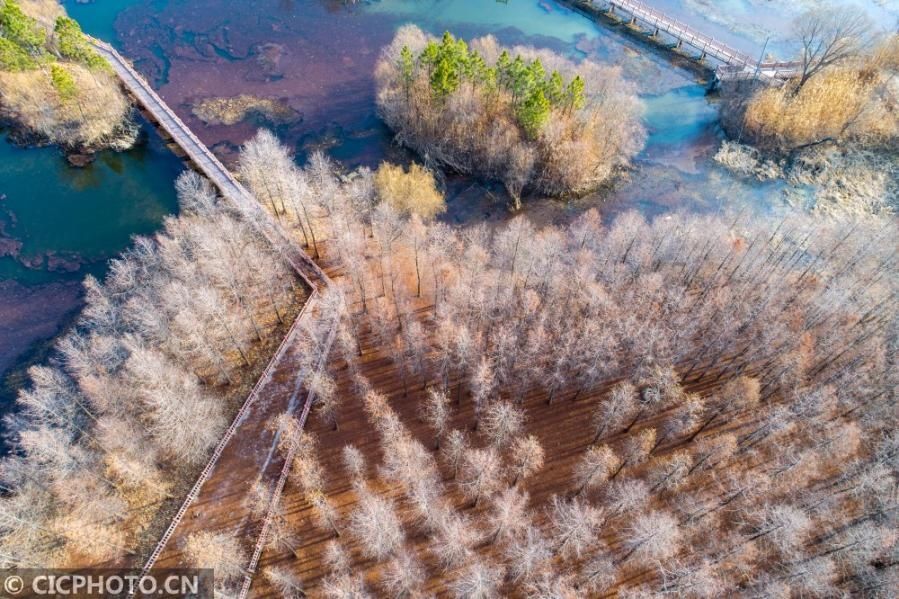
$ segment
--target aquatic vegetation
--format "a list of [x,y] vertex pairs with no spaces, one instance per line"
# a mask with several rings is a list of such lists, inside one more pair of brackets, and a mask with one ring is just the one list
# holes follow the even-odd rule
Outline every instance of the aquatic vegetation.
[[255,115],[274,124],[284,124],[299,120],[300,116],[294,109],[284,103],[274,99],[258,97],[246,94],[241,94],[234,97],[206,98],[196,103],[191,111],[207,124],[215,124],[234,125]]
[[618,69],[586,61],[576,64],[552,52],[525,47],[503,48],[491,35],[468,43],[447,33],[439,40],[430,38],[415,26],[404,26],[383,53],[376,70],[378,108],[388,125],[397,132],[397,139],[430,160],[458,171],[501,180],[517,203],[525,189],[554,195],[583,194],[605,183],[641,149],[646,135],[639,121],[640,105],[631,86],[624,82]]

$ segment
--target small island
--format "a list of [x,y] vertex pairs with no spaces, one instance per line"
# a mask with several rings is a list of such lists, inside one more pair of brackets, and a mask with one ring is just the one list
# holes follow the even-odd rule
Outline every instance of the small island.
[[384,120],[396,133],[397,139],[431,162],[462,172],[503,182],[518,209],[524,190],[556,196],[587,194],[610,180],[643,146],[646,134],[639,120],[641,106],[633,88],[621,78],[620,69],[587,61],[577,64],[549,50],[524,47],[503,48],[492,35],[471,41],[470,45],[446,32],[439,41],[412,25],[400,28],[391,44],[384,50],[376,68],[377,102]]
[[63,8],[54,0],[0,0],[0,119],[12,127],[12,140],[24,145],[58,144],[68,155],[87,154],[103,148],[125,149],[133,145],[138,130],[131,118],[131,106],[106,62],[92,49],[77,22],[67,16]]

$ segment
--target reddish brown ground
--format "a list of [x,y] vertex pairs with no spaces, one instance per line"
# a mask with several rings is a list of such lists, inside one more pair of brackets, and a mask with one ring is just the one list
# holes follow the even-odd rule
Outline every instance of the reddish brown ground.
[[[377,467],[382,458],[378,435],[366,418],[361,397],[355,393],[345,364],[336,351],[331,354],[330,370],[337,382],[341,400],[338,431],[314,415],[305,429],[318,436],[319,443],[318,455],[326,476],[324,489],[345,523],[358,500],[341,459],[342,448],[349,443],[361,450],[367,461],[369,484],[393,498],[404,525],[408,548],[425,564],[429,578],[426,590],[440,597],[449,597],[448,585],[456,572],[443,573],[427,550],[428,539],[413,522],[400,489],[387,487],[377,477]],[[582,393],[574,400],[575,388],[559,393],[551,405],[547,403],[547,394],[542,391],[528,393],[521,404],[527,415],[526,433],[537,435],[546,452],[545,468],[521,486],[530,494],[535,523],[546,524],[545,508],[553,494],[565,495],[575,490],[572,475],[575,464],[592,442],[591,415],[597,403],[616,381],[609,381],[596,389]],[[281,500],[283,510],[297,539],[296,552],[286,548],[266,547],[249,592],[251,597],[279,597],[261,574],[269,566],[287,568],[301,579],[310,597],[320,596],[322,582],[327,573],[321,561],[326,544],[334,538],[330,530],[316,526],[311,508],[296,484],[288,482]],[[407,428],[428,448],[433,448],[433,437],[417,411],[426,396],[425,385],[436,384],[436,379],[409,378],[406,394],[399,370],[365,325],[360,327],[363,355],[360,359],[361,371],[376,390],[386,395]],[[382,565],[361,555],[359,543],[345,530],[338,541],[352,554],[354,572],[364,573],[368,590],[376,597],[384,592],[376,585]],[[478,519],[487,511],[487,501],[473,509],[455,488],[450,469],[440,464],[446,492],[456,509],[471,516],[478,527],[486,528]],[[460,405],[454,402],[453,427],[468,430],[475,445],[487,444],[471,430],[474,421],[472,399],[463,388]],[[688,392],[706,391],[717,384],[710,376],[702,381],[686,385]],[[423,300],[417,307],[417,316],[427,325],[433,314],[433,307]],[[480,556],[499,562],[497,546],[483,546],[477,549]],[[651,425],[663,416],[639,421],[634,430]],[[603,437],[603,442],[613,445],[624,436],[620,434]],[[614,551],[619,542],[613,534],[604,539]],[[631,575],[640,576],[645,573],[641,564],[634,564]],[[662,455],[674,449],[663,444],[653,455]],[[503,589],[503,596],[517,595],[509,585]],[[451,385],[451,397],[459,397],[454,381]]]

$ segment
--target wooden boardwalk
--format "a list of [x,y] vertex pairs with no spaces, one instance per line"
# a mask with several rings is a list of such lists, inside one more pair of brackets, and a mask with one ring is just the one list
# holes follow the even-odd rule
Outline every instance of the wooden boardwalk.
[[165,131],[184,152],[197,170],[213,183],[225,199],[233,203],[253,225],[258,227],[264,236],[281,252],[284,257],[313,290],[320,286],[328,286],[328,278],[308,255],[284,234],[281,229],[243,186],[203,143],[194,134],[123,56],[109,44],[94,38],[88,37],[95,50],[108,61],[126,89],[159,127]]
[[[224,199],[232,204],[280,253],[309,287],[310,295],[268,365],[214,451],[208,462],[142,568],[144,575],[155,567],[185,567],[183,549],[187,537],[194,532],[207,531],[235,536],[246,551],[248,562],[240,597],[246,597],[268,527],[283,488],[288,464],[277,454],[276,447],[281,430],[271,430],[268,425],[274,417],[286,412],[295,413],[304,424],[315,399],[314,394],[304,383],[309,373],[296,368],[305,352],[319,352],[319,367],[324,366],[336,333],[340,309],[322,301],[322,293],[332,281],[295,241],[291,240],[235,177],[193,133],[121,54],[107,43],[88,37],[91,44],[108,62],[126,89],[147,114],[185,153],[195,168],[216,186]],[[257,483],[269,490],[268,510],[255,514],[245,507],[235,510]]]
[[796,62],[760,62],[755,58],[737,50],[723,42],[703,33],[639,0],[589,0],[592,5],[612,16],[619,15],[632,26],[641,26],[649,30],[653,38],[665,33],[675,40],[674,48],[691,47],[699,52],[698,60],[702,61],[709,57],[721,63],[715,72],[719,80],[760,79],[770,82],[778,82],[796,75],[801,64]]

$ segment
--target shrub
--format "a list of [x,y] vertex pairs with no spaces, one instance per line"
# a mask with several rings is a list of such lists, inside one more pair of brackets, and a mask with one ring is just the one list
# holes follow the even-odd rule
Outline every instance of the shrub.
[[0,37],[0,69],[17,72],[33,69],[37,66],[37,62],[26,52],[19,46],[5,38]]
[[854,140],[867,144],[879,144],[895,136],[899,131],[895,119],[889,118],[888,106],[880,101],[875,92],[882,83],[880,74],[867,68],[840,67],[824,71],[797,89],[794,84],[762,89],[754,94],[747,104],[743,118],[745,136],[748,141],[765,149],[786,150],[831,140],[836,141]]
[[88,43],[78,23],[74,20],[65,16],[59,16],[56,21],[54,29],[58,51],[62,57],[81,63],[91,68],[107,68],[107,62],[93,50]]
[[374,184],[379,196],[396,210],[405,214],[416,214],[428,221],[446,210],[444,199],[443,195],[437,190],[435,181],[432,173],[414,162],[406,172],[402,166],[382,162],[374,177]]

